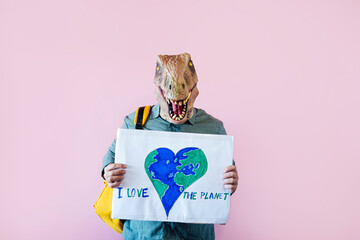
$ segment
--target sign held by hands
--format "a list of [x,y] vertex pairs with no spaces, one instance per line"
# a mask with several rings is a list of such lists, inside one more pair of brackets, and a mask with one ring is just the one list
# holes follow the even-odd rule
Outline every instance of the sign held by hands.
[[225,168],[232,164],[233,152],[233,137],[224,135],[198,134],[151,131],[144,131],[124,129],[119,129],[117,135],[115,162],[127,164],[125,177],[120,186],[113,191],[113,199],[112,218],[124,219],[181,222],[196,223],[213,223],[222,224],[227,222],[230,204],[230,194],[223,184],[223,173]]

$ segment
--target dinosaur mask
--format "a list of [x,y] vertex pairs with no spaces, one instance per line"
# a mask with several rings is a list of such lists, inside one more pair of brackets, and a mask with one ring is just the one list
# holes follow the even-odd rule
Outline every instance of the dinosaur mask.
[[176,55],[158,55],[157,58],[156,69],[154,81],[156,86],[155,91],[155,95],[160,106],[160,116],[167,121],[176,124],[182,124],[192,117],[193,113],[193,105],[195,100],[199,93],[197,86],[198,79],[190,54],[186,53]]

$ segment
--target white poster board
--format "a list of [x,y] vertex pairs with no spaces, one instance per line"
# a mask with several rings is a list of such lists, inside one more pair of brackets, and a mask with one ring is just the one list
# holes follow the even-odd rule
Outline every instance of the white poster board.
[[231,165],[233,157],[233,137],[224,135],[198,134],[139,130],[119,129],[117,135],[115,162],[127,164],[125,177],[119,188],[113,190],[112,211],[112,219],[124,219],[181,222],[196,223],[211,223],[222,224],[227,222],[230,204],[230,192],[223,186],[223,175],[225,167]]

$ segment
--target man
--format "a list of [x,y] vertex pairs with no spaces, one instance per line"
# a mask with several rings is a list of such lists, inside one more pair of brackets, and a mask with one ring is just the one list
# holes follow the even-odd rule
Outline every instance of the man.
[[[198,79],[190,54],[184,53],[177,55],[159,55],[157,59],[156,69],[154,82],[156,86],[155,93],[158,104],[152,107],[149,117],[143,128],[146,130],[167,131],[212,134],[226,134],[224,127],[222,122],[211,116],[204,111],[193,107],[195,100],[199,93],[197,86]],[[126,220],[123,227],[123,235],[124,239],[204,239],[215,239],[214,228],[214,224],[196,224],[164,222],[148,221]],[[109,187],[116,188],[120,185],[125,176],[126,170],[126,165],[122,164],[114,163],[116,140],[110,147],[103,160],[103,169],[102,174],[107,182]],[[224,187],[231,190],[231,194],[235,192],[238,184],[238,176],[235,164],[224,169]],[[129,129],[135,129],[134,119],[135,117],[135,112],[125,117],[122,128]]]

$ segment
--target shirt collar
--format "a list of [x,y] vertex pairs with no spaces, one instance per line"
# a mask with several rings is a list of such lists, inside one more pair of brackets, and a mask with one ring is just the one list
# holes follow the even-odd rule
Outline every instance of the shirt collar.
[[[156,118],[161,117],[160,114],[160,108],[159,104],[157,104],[153,106],[151,111],[150,118],[151,119],[152,119]],[[193,116],[186,122],[184,123],[191,123],[189,124],[194,125],[196,116],[196,112],[197,112],[195,108],[193,108]]]
[[153,106],[151,110],[150,119],[154,119],[155,118],[160,117],[160,109],[159,104],[157,104]]

